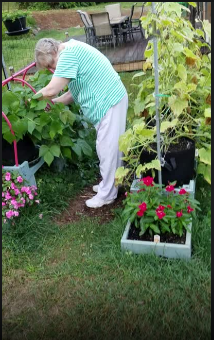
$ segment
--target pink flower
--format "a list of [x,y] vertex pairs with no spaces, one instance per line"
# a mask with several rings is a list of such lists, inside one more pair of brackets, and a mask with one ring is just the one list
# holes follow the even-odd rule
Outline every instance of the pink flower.
[[176,214],[177,217],[179,218],[183,216],[182,209],[180,212],[179,210]]
[[39,214],[39,218],[42,219],[43,218],[43,214]]
[[11,175],[8,171],[5,175],[5,179],[6,181],[10,181],[11,179]]
[[145,212],[147,208],[147,204],[144,202],[140,205],[139,204],[140,211],[141,209],[144,213]]
[[6,212],[6,216],[9,220],[14,214],[15,213],[11,210],[10,210]]
[[159,205],[157,209],[155,210],[164,211],[165,207],[166,206]]
[[5,206],[7,204],[4,202],[2,202],[2,206]]
[[18,217],[19,216],[19,212],[15,211],[14,214],[14,216]]
[[11,203],[14,207],[14,209],[18,209],[19,208],[19,204],[14,198],[13,200],[12,198]]
[[144,211],[143,210],[139,210],[137,213],[138,216],[141,217],[144,215]]
[[125,192],[125,196],[127,197],[127,192]]
[[39,204],[40,204],[40,201],[39,200],[35,200],[36,203]]
[[171,205],[167,205],[167,208],[172,209],[172,206]]
[[153,178],[149,176],[143,178],[140,180],[144,182],[143,183],[147,186],[153,186],[153,184],[154,178]]
[[6,196],[5,195],[3,191],[2,193],[2,197]]
[[187,208],[187,212],[190,213],[195,210],[189,206]]
[[19,195],[20,194],[20,190],[19,189],[15,189],[15,191],[14,189],[15,195]]
[[167,187],[166,185],[166,190],[167,192],[171,192],[174,191],[174,186],[172,185],[168,185]]
[[20,176],[18,176],[17,179],[18,182],[21,183],[23,182],[23,178]]
[[16,185],[12,182],[11,184],[11,188],[12,190],[16,189]]
[[187,193],[187,191],[186,190],[182,188],[181,190],[180,188],[179,194],[182,195]]
[[10,193],[7,192],[5,196],[5,199],[8,200],[12,198],[10,194]]
[[161,210],[157,210],[156,208],[156,215],[157,215],[159,219],[162,219],[166,214]]
[[29,199],[32,200],[33,200],[34,196],[31,194],[29,194]]

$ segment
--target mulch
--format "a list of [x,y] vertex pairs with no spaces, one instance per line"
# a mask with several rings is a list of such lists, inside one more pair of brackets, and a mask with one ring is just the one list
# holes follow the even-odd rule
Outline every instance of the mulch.
[[88,208],[85,203],[86,200],[92,198],[97,193],[94,193],[91,186],[81,191],[80,194],[70,201],[69,205],[63,213],[57,218],[55,222],[60,226],[66,225],[67,224],[76,222],[80,220],[85,217],[88,218],[94,218],[98,219],[100,224],[104,224],[109,222],[115,218],[115,209],[123,207],[122,203],[125,198],[124,191],[123,189],[119,190],[117,199],[113,203],[108,205],[104,205],[103,207],[94,209],[92,208]]

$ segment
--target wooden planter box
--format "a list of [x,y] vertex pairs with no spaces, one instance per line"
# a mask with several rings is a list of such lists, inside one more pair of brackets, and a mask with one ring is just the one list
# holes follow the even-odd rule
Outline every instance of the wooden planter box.
[[[185,244],[181,244],[167,243],[161,242],[157,243],[148,241],[133,240],[129,240],[128,237],[130,227],[131,223],[129,221],[126,226],[125,230],[121,239],[121,247],[122,251],[130,251],[136,254],[154,254],[158,256],[167,257],[165,258],[184,259],[189,260],[191,257],[191,235],[188,231],[186,234],[186,239]],[[190,232],[192,228],[192,222],[189,226]]]

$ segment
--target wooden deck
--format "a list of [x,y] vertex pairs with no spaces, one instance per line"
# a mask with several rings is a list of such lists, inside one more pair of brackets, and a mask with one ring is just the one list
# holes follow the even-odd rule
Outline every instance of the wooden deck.
[[[98,48],[109,60],[114,67],[116,71],[120,72],[123,71],[130,71],[142,69],[142,65],[145,60],[144,53],[147,45],[148,39],[142,39],[140,32],[134,35],[134,41],[128,41],[117,46],[113,47],[113,44],[108,44],[101,46]],[[75,36],[71,38],[80,41],[85,42],[85,34],[80,36]]]
[[[144,52],[146,48],[148,40],[142,38],[141,34],[134,34],[134,41],[128,41],[120,45],[114,47],[109,44],[98,48],[109,60],[117,72],[133,71],[138,70],[142,70],[142,66],[144,61],[145,61]],[[80,36],[76,36],[70,37],[65,40],[66,41],[73,39],[84,42],[86,41],[84,34]],[[34,67],[28,70],[27,74],[33,74],[38,70]]]

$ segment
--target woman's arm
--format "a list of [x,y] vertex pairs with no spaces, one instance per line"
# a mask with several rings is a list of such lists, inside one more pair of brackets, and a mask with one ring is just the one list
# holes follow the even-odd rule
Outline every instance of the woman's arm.
[[37,92],[42,94],[44,98],[52,99],[52,98],[57,96],[61,90],[63,90],[65,86],[67,86],[70,81],[70,79],[58,77],[52,77],[52,78],[48,85],[43,88]]
[[65,93],[59,97],[55,98],[54,98],[51,100],[55,103],[59,102],[65,104],[63,105],[67,105],[74,101],[70,91],[69,91]]

